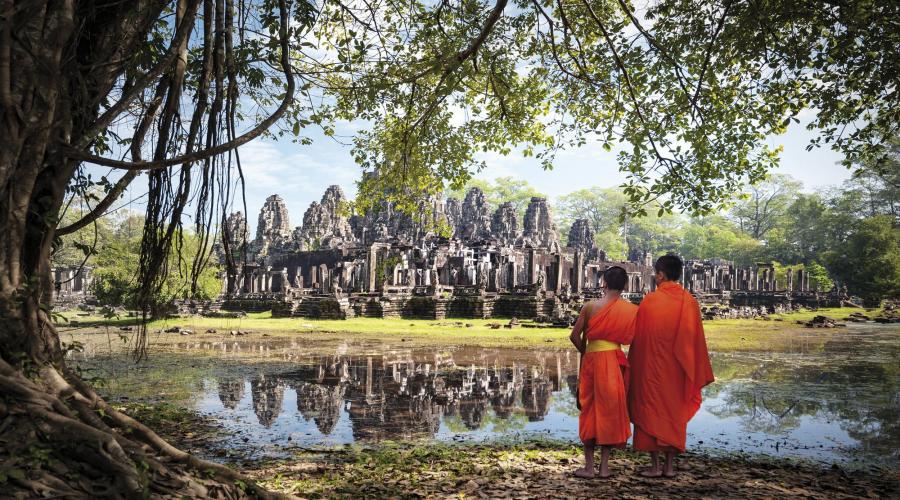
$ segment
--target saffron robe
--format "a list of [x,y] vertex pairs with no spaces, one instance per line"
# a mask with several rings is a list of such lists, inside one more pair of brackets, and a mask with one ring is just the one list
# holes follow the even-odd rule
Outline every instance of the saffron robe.
[[714,381],[698,304],[692,295],[675,282],[662,282],[656,290],[645,297],[639,307],[635,325],[635,334],[628,356],[631,374],[628,396],[629,415],[635,426],[634,449],[640,451],[684,451],[686,446],[686,428],[688,422],[700,408],[702,388]]
[[[586,352],[583,357],[579,377],[579,402],[581,406],[581,413],[579,419],[579,436],[582,441],[593,441],[597,445],[609,445],[623,447],[631,433],[627,405],[626,386],[628,361],[621,348],[595,352]],[[633,337],[637,306],[627,301],[620,299],[606,304],[588,319],[585,331],[588,342],[602,340],[620,344],[629,344]]]

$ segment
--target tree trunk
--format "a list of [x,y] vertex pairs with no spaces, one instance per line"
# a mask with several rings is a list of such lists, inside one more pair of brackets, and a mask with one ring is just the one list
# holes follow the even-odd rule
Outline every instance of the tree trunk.
[[[110,407],[68,368],[51,317],[52,289],[50,268],[57,218],[69,184],[78,165],[63,154],[72,143],[90,145],[96,139],[87,132],[96,127],[101,104],[120,77],[123,67],[168,2],[156,0],[130,0],[126,2],[77,2],[70,0],[27,2],[0,0],[0,241],[0,440],[7,444],[0,451],[0,470],[16,466],[27,473],[8,477],[3,493],[21,497],[45,496],[134,498],[154,494],[196,497],[220,496],[229,498],[271,495],[227,467],[198,459],[171,446],[146,427]],[[24,457],[32,450],[47,450],[47,460],[27,462]]]

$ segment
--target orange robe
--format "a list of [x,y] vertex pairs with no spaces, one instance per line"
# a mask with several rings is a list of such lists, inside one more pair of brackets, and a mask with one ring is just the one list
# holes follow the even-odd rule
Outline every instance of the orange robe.
[[628,356],[631,369],[631,377],[628,395],[629,412],[635,427],[633,449],[640,451],[684,451],[686,446],[686,426],[701,406],[701,389],[714,380],[708,353],[698,304],[692,295],[675,282],[663,282],[641,302],[636,319],[635,334]]
[[[628,361],[621,349],[586,353],[583,357],[579,377],[579,400],[581,407],[581,413],[579,419],[579,435],[582,441],[594,441],[596,445],[609,445],[623,447],[631,433],[627,405],[627,371]],[[634,324],[638,306],[621,299],[606,304],[589,319],[586,329],[587,340],[605,340],[620,344],[630,344],[634,334]]]

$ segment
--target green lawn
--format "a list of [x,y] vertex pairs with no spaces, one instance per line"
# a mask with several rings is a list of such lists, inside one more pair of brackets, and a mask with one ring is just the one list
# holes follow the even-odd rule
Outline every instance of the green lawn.
[[[510,329],[505,327],[508,319],[461,319],[427,320],[355,318],[346,320],[314,320],[302,318],[272,318],[270,312],[251,314],[245,318],[207,318],[198,316],[154,321],[149,324],[150,332],[157,332],[176,326],[193,330],[195,339],[220,338],[233,330],[253,332],[250,337],[263,334],[269,337],[324,340],[350,337],[355,340],[399,341],[425,345],[475,345],[489,347],[516,347],[537,346],[569,348],[568,329],[552,328],[522,320],[522,326]],[[704,322],[710,350],[726,351],[739,350],[776,349],[781,342],[797,334],[809,334],[811,330],[795,323],[799,320],[806,321],[819,314],[840,319],[860,309],[840,308],[772,315],[769,320],[754,319],[716,320]],[[96,317],[69,316],[78,323],[60,323],[60,331],[81,337],[80,333],[104,333],[108,331],[118,331],[118,327],[137,324],[134,318],[107,319]],[[178,334],[154,335],[154,343],[182,342],[185,337]],[[838,335],[843,329],[834,329],[825,331],[817,330],[817,334]],[[212,328],[216,333],[204,333]],[[500,329],[491,328],[497,324],[501,325]]]

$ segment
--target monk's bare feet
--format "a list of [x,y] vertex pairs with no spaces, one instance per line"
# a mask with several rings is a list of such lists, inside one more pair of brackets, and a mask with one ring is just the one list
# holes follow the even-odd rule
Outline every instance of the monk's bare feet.
[[613,475],[609,470],[605,470],[605,472],[602,468],[599,473],[598,473],[596,477],[603,479],[607,479],[611,477]]
[[640,476],[650,478],[658,478],[663,476],[663,472],[660,468],[656,467],[652,467],[650,468],[644,469],[639,472]]
[[576,477],[587,479],[591,479],[595,477],[594,473],[593,468],[588,468],[584,467],[578,469],[573,472]]
[[673,471],[667,471],[663,472],[662,476],[666,478],[673,478],[677,476],[677,473]]

